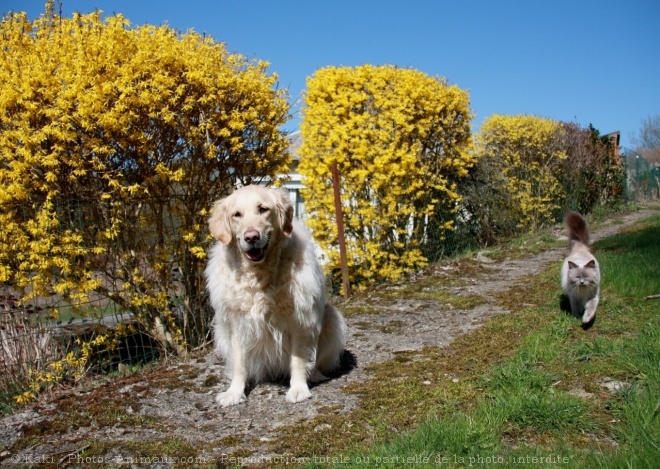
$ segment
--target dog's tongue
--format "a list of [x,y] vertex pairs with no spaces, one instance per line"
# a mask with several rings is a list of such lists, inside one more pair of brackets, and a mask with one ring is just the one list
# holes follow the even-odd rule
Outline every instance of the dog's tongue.
[[255,249],[251,249],[246,252],[246,256],[252,261],[258,261],[262,259],[264,254],[264,250],[259,248],[253,248]]

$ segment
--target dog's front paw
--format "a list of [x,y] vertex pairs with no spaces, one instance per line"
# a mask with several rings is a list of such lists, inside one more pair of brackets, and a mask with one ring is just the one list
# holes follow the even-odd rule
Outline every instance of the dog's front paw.
[[246,397],[243,391],[239,390],[232,390],[231,388],[224,392],[220,393],[216,396],[215,400],[220,406],[225,407],[235,405],[246,400]]
[[311,398],[312,395],[307,385],[303,385],[297,386],[292,386],[289,390],[286,395],[286,399],[288,402],[295,403]]

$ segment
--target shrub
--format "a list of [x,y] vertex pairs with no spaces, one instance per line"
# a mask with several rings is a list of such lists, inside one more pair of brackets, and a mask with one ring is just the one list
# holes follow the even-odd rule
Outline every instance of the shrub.
[[591,126],[585,129],[573,123],[562,123],[558,136],[567,158],[563,160],[561,175],[562,183],[566,197],[565,209],[575,210],[585,214],[591,213],[596,207],[615,204],[623,196],[624,170],[622,163],[616,153],[612,143],[607,136],[601,137],[598,131]]
[[357,286],[384,279],[395,279],[428,263],[422,247],[431,238],[453,228],[453,216],[438,223],[438,215],[454,209],[459,198],[455,183],[474,163],[471,146],[469,98],[467,92],[416,70],[364,65],[356,68],[331,67],[318,70],[308,82],[303,111],[300,173],[304,176],[306,209],[310,215],[308,222],[321,246],[328,255],[328,269],[339,269],[339,256],[335,249],[337,236],[331,169],[335,164],[339,172],[351,283]]
[[[203,271],[208,234],[205,223],[212,203],[237,185],[274,179],[288,168],[287,137],[279,128],[290,117],[286,91],[277,89],[277,76],[267,74],[268,64],[227,52],[225,45],[191,31],[181,35],[168,27],[146,25],[134,28],[121,14],[102,19],[101,12],[61,19],[49,0],[45,14],[31,22],[24,13],[9,13],[1,21],[0,116],[0,278],[24,304],[37,298],[57,298],[68,303],[75,316],[89,315],[87,305],[101,297],[138,321],[168,350],[178,352],[207,339],[209,310],[203,291]],[[60,312],[51,306],[49,314],[57,320]]]

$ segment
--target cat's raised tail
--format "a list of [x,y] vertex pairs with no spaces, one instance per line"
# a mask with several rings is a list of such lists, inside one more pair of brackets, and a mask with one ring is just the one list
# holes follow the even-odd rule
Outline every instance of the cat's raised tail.
[[589,237],[588,224],[583,216],[576,212],[569,212],[565,218],[565,222],[568,228],[568,232],[569,242],[572,247],[574,241],[576,241],[586,246],[589,246]]

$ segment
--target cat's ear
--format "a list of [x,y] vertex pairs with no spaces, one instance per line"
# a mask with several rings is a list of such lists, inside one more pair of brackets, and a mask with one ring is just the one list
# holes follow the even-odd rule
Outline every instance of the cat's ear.
[[578,267],[578,265],[570,261],[568,263],[569,269],[573,269]]
[[590,268],[595,269],[596,267],[596,265],[595,260],[590,260],[585,266],[585,268]]

